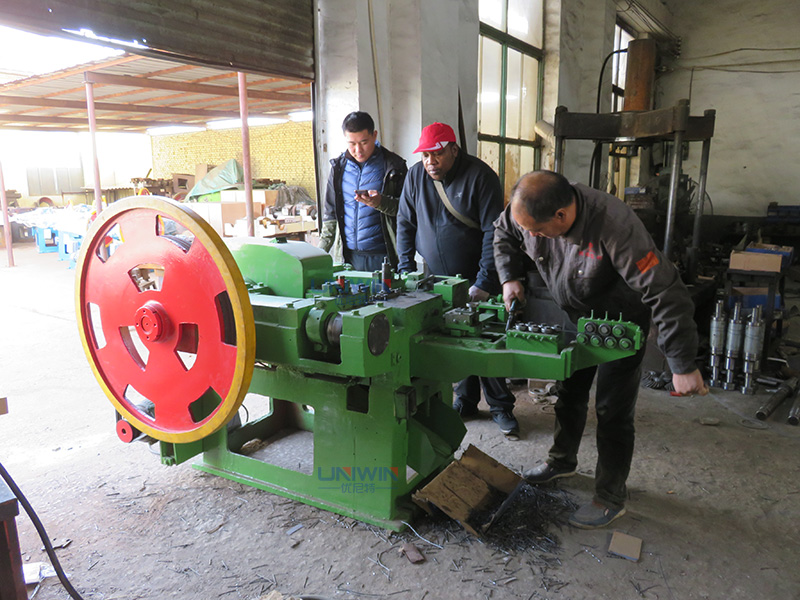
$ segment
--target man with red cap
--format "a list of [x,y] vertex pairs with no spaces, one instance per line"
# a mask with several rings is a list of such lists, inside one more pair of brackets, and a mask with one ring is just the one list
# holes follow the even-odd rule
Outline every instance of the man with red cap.
[[[425,261],[430,272],[435,275],[459,275],[472,283],[469,292],[471,301],[482,301],[500,291],[493,255],[494,221],[503,211],[503,192],[498,176],[487,164],[458,147],[453,129],[444,123],[433,123],[423,129],[415,153],[422,153],[422,160],[410,168],[401,195],[397,223],[398,271],[416,271],[415,253],[419,253]],[[519,427],[513,413],[514,399],[503,378],[488,378],[472,376],[457,383],[454,388],[455,396],[453,407],[464,417],[477,414],[481,387],[494,420],[505,435],[518,435]]]

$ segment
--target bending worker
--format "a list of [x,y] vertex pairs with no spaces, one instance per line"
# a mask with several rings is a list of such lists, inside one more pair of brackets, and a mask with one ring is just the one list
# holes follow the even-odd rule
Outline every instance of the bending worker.
[[[398,219],[398,240],[399,270],[416,271],[415,253],[419,252],[433,275],[460,276],[470,281],[469,295],[471,301],[483,301],[500,291],[493,256],[493,222],[500,215],[503,205],[503,192],[497,175],[487,164],[458,147],[453,129],[444,123],[433,123],[422,130],[419,145],[414,152],[422,153],[422,160],[410,168],[401,198]],[[464,417],[477,415],[481,384],[493,419],[504,434],[516,436],[520,431],[513,411],[515,398],[508,388],[504,378],[470,376],[455,385],[454,409]]]
[[325,197],[323,221],[319,247],[329,253],[333,247],[334,262],[341,260],[350,264],[358,271],[379,271],[386,256],[394,269],[397,265],[396,242],[396,220],[399,198],[407,171],[405,160],[380,145],[372,117],[366,112],[357,111],[347,115],[341,125],[348,149],[332,161]]
[[[510,203],[495,224],[494,253],[506,307],[516,298],[524,302],[524,254],[532,259],[555,301],[574,321],[591,313],[617,315],[640,326],[646,340],[651,318],[658,328],[658,342],[672,370],[674,388],[679,394],[708,393],[695,362],[698,342],[693,302],[674,265],[664,258],[635,212],[618,198],[580,184],[571,185],[562,175],[548,171],[536,171],[523,176],[514,187]],[[634,449],[634,412],[639,386],[644,347],[633,356],[575,372],[569,379],[558,383],[554,440],[546,462],[523,473],[530,483],[542,483],[576,474],[578,451],[587,416],[590,389],[596,372],[597,457],[595,493],[593,501],[579,508],[570,518],[570,524],[589,529],[605,526],[625,513],[626,485]]]

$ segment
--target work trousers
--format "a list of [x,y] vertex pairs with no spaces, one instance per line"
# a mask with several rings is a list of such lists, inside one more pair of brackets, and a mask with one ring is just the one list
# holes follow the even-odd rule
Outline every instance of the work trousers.
[[466,406],[477,406],[480,400],[480,391],[482,385],[485,399],[490,408],[490,412],[511,412],[514,406],[515,398],[508,388],[505,378],[470,376],[454,384],[455,396]]
[[[554,443],[549,452],[548,464],[559,469],[575,469],[577,465],[577,455],[587,418],[590,389],[596,373],[597,379],[595,402],[597,421],[596,441],[598,456],[595,475],[595,501],[615,509],[623,507],[627,496],[626,481],[628,477],[633,455],[635,432],[634,424],[635,408],[641,377],[641,365],[645,351],[644,345],[635,355],[575,372],[570,378],[556,385],[558,399],[555,406],[555,422]],[[648,335],[645,329],[644,338]]]

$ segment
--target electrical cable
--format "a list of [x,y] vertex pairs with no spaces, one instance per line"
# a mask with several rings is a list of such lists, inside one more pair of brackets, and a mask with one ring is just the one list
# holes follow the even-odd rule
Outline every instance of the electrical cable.
[[41,521],[24,495],[0,462],[0,475],[14,494],[24,509],[34,526],[45,547],[47,554],[50,559],[60,581],[64,588],[74,600],[84,600],[82,596],[78,593],[69,581],[63,569]]
[[800,50],[800,47],[767,48],[745,47],[735,49],[711,54],[692,57],[681,58],[680,60],[687,61],[696,60],[721,56],[738,52],[744,51],[767,52],[795,51]]
[[613,51],[606,56],[602,64],[599,78],[598,83],[596,105],[596,113],[600,114],[600,107],[602,84],[604,72],[606,66],[608,61],[614,54],[621,53],[627,53],[627,48],[625,49],[618,49]]
[[[608,54],[605,58],[602,64],[598,82],[596,104],[596,113],[600,114],[600,108],[602,85],[604,71],[610,58],[616,54],[621,53],[627,53],[627,49],[617,49]],[[601,148],[601,144],[599,141],[595,141],[595,145],[590,162],[589,175],[589,185],[592,185],[593,178],[594,165],[597,154]]]

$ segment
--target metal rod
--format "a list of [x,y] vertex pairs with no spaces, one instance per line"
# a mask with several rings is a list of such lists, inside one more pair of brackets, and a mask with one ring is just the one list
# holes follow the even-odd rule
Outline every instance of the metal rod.
[[13,255],[12,242],[12,234],[10,224],[8,209],[8,202],[6,192],[2,167],[2,163],[0,163],[0,204],[2,208],[2,212],[4,231],[4,237],[8,258],[8,266],[11,267],[15,266]]
[[94,181],[94,194],[96,214],[99,216],[103,209],[102,204],[102,196],[96,134],[96,125],[95,110],[93,88],[93,83],[89,81],[85,81],[85,86],[88,120],[92,149]]
[[766,403],[757,410],[756,417],[760,420],[765,420],[770,415],[788,398],[794,395],[797,391],[799,380],[795,376],[785,381],[772,396],[768,399]]
[[242,132],[242,157],[246,212],[247,234],[250,238],[255,236],[254,222],[253,191],[250,156],[250,137],[248,119],[248,107],[246,74],[242,72],[237,72],[239,93],[239,103]]
[[[711,139],[709,138],[703,141],[698,186],[698,199],[696,207],[693,229],[692,248],[697,249],[700,243],[701,227],[701,221],[704,211],[704,205],[706,190],[708,168],[710,157],[710,151]],[[715,111],[706,111],[706,116],[710,112]]]
[[800,422],[800,396],[794,401],[787,418],[787,423],[793,425],[797,426]]
[[671,255],[676,207],[676,200],[682,165],[682,148],[685,130],[688,122],[689,104],[687,99],[679,100],[678,106],[676,107],[673,148],[671,163],[670,182],[663,254],[668,260],[672,259]]

